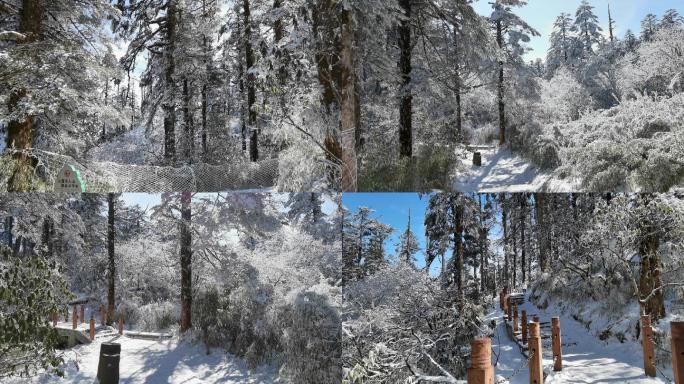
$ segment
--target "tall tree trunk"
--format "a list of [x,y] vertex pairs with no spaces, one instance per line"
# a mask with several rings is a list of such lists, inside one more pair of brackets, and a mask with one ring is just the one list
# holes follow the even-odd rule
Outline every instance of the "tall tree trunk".
[[[105,80],[104,101],[104,105],[107,106],[108,104],[109,81],[109,78],[106,78]],[[106,135],[106,121],[103,121],[102,126],[102,139],[104,142]]]
[[517,225],[515,224],[516,220],[511,216],[511,226],[512,234],[513,250],[512,257],[513,255],[512,266],[512,283],[513,287],[517,287],[517,266],[518,268],[517,261],[517,237],[516,239],[517,233]]
[[190,192],[182,192],[181,196],[180,250],[181,284],[181,298],[180,332],[186,332],[191,326],[192,290],[192,270],[191,221],[192,217],[191,210],[191,204],[192,196]]
[[110,193],[107,195],[108,205],[108,215],[107,238],[108,262],[108,291],[107,300],[108,304],[107,309],[107,325],[111,325],[112,321],[115,317],[115,278],[116,274],[115,253],[115,203],[116,199],[114,193]]
[[[25,35],[25,39],[19,41],[18,44],[30,44],[42,39],[42,22],[44,9],[42,0],[22,0],[19,15],[19,32]],[[7,128],[6,147],[21,151],[32,148],[35,134],[35,116],[29,113],[18,119],[9,121]],[[33,160],[27,153],[19,153],[14,156],[15,166],[8,180],[7,192],[26,192],[32,189],[31,180],[33,172]],[[24,99],[30,99],[30,95],[27,90],[22,88],[11,92],[8,105],[8,112],[13,113],[20,109],[20,105]]]
[[[655,225],[646,221],[645,223],[640,223],[642,236],[640,240],[639,251],[641,258],[641,267],[639,283],[640,300],[646,300],[642,305],[642,309],[645,314],[650,315],[653,321],[656,322],[665,317],[665,313],[664,298],[662,286],[663,286],[661,275],[662,267],[659,254],[660,242],[659,228]],[[648,195],[644,195],[641,197],[643,205],[648,205],[653,196]]]
[[[506,125],[505,116],[504,85],[504,62],[501,58],[498,63],[498,85],[497,90],[499,118],[499,144],[503,146],[506,142]],[[501,20],[496,22],[497,38],[497,43],[499,48],[503,50],[504,46],[503,35],[503,28]]]
[[252,36],[250,4],[249,0],[243,0],[244,26],[244,43],[246,68],[247,88],[248,126],[251,133],[249,149],[251,162],[259,161],[258,142],[257,113],[255,108],[256,98],[256,76],[252,71],[255,64],[255,58],[251,40]]
[[176,87],[174,79],[175,69],[175,44],[177,36],[177,0],[169,0],[167,8],[166,33],[165,63],[164,76],[165,87],[164,94],[164,99],[162,107],[164,111],[164,157],[168,164],[175,165],[177,160],[176,153],[175,125],[176,121],[176,107],[175,103]]
[[509,241],[508,220],[508,215],[506,203],[504,200],[502,203],[502,224],[503,228],[504,248],[503,252],[504,252],[504,283],[507,287],[510,285],[509,280]]
[[458,298],[459,302],[462,302],[464,298],[464,271],[463,266],[464,262],[463,257],[463,246],[462,242],[463,230],[463,221],[464,207],[456,202],[453,202],[454,218],[455,222],[454,223],[454,253],[453,274],[457,289]]
[[411,82],[412,60],[411,27],[411,16],[412,18],[411,0],[400,0],[399,2],[404,12],[404,18],[400,21],[399,32],[399,41],[400,57],[399,64],[402,81],[400,95],[401,93],[400,114],[400,125],[399,129],[400,137],[400,155],[403,157],[411,157],[413,140],[412,135],[412,98]]
[[[247,151],[247,123],[244,98],[245,92],[245,71],[243,61],[241,58],[238,61],[239,90],[241,98],[240,107],[241,134],[242,151],[245,152]],[[240,23],[238,19],[238,30],[240,27]]]
[[456,25],[454,25],[454,49],[455,71],[456,115],[456,134],[454,138],[454,142],[457,143],[462,140],[462,111],[461,88],[461,71],[459,59],[460,55],[459,53],[460,49],[458,43],[458,36],[457,31],[458,29]]
[[[211,50],[207,36],[203,34],[202,39],[203,51],[203,57],[206,73],[203,81],[201,93],[201,105],[202,123],[201,144],[203,161],[208,162],[208,145],[207,141],[208,133],[207,121],[208,97],[208,85],[212,71],[210,58]],[[203,18],[205,22],[209,22],[206,6],[206,0],[202,0]]]
[[521,243],[521,269],[522,273],[521,277],[523,286],[527,282],[527,278],[526,269],[527,268],[526,261],[526,247],[525,230],[526,222],[525,224],[526,216],[526,203],[524,194],[520,196],[520,221]]
[[[278,61],[277,65],[278,83],[281,88],[286,85],[287,77],[287,68],[285,63],[287,56],[286,52],[278,46],[284,37],[285,35],[285,26],[283,21],[283,17],[281,13],[283,2],[283,0],[274,0],[273,9],[278,15],[273,25],[274,31],[275,56]],[[280,98],[284,107],[286,105],[284,98]]]
[[195,131],[191,108],[191,97],[187,78],[183,78],[183,114],[184,118],[185,142],[185,157],[184,161],[192,164],[195,151]]
[[[333,108],[336,102],[334,81],[339,75],[332,70],[338,68],[339,55],[332,54],[336,49],[334,28],[336,23],[336,18],[332,17],[333,13],[333,3],[329,0],[318,1],[312,11],[312,27],[316,44],[316,51],[315,56],[318,80],[322,88],[320,102],[329,116],[333,113]],[[327,170],[328,184],[335,185],[338,181],[339,174],[337,170],[337,166],[343,169],[342,158],[342,147],[335,131],[328,126],[326,130],[326,136],[324,142],[326,153],[326,158],[330,164]]]
[[537,226],[538,228],[537,233],[539,245],[539,258],[540,270],[543,274],[548,271],[550,258],[549,253],[549,241],[548,237],[549,229],[547,228],[545,206],[546,202],[544,193],[537,193],[534,195],[535,201],[535,209],[537,220]]
[[480,267],[481,273],[480,286],[481,292],[486,292],[487,280],[487,270],[486,251],[487,253],[486,244],[486,237],[487,237],[485,225],[485,221],[483,215],[483,208],[482,195],[478,195],[479,205],[479,216],[480,220],[479,237],[480,259]]
[[360,106],[358,97],[356,67],[355,38],[355,28],[353,24],[353,10],[344,8],[341,13],[341,37],[340,68],[340,97],[342,149],[342,192],[354,192],[358,191],[357,180],[357,156],[356,151],[360,117]]

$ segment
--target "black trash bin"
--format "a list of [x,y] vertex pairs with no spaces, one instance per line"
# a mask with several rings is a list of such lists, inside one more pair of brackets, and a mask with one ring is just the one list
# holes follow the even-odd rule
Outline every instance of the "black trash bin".
[[119,384],[119,365],[120,361],[121,345],[117,343],[102,343],[101,346],[97,373],[97,377],[100,384]]

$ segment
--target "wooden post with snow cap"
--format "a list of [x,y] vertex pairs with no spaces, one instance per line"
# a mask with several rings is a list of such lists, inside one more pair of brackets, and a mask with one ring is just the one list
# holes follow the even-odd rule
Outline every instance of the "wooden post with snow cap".
[[672,347],[672,361],[674,380],[675,384],[684,384],[684,322],[672,322],[671,325]]
[[494,368],[491,362],[491,339],[487,337],[482,337],[480,338],[476,338],[471,344],[471,366],[468,370],[467,375],[467,384],[494,384]]
[[533,315],[533,322],[540,323],[540,317],[537,315]]
[[651,321],[650,316],[646,315],[641,316],[642,328],[642,342],[644,357],[644,369],[646,375],[652,377],[656,377],[655,354],[653,339],[653,331],[651,325]]
[[519,320],[518,307],[517,305],[514,305],[513,312],[513,328],[514,334],[516,331],[517,333],[519,329],[518,320]]
[[95,340],[95,321],[93,316],[92,313],[91,313],[89,334],[91,341]]
[[542,355],[542,342],[539,322],[533,322],[529,324],[530,336],[528,342],[528,349],[530,358],[529,363],[529,384],[542,384],[544,379],[543,378]]
[[526,310],[522,310],[521,326],[522,340],[523,344],[526,345],[528,341],[528,329],[527,314]]
[[72,312],[72,329],[77,329],[78,320],[77,309],[76,305],[73,305]]
[[561,340],[561,336],[560,317],[552,317],[552,348],[554,363],[554,371],[562,371],[562,355]]
[[85,323],[85,309],[83,304],[81,304],[80,309],[80,323]]
[[106,312],[103,305],[102,307],[101,305],[100,310],[100,317],[101,325],[104,326],[106,325]]
[[121,335],[123,335],[124,321],[124,319],[123,314],[120,314],[119,318],[118,327],[120,336]]

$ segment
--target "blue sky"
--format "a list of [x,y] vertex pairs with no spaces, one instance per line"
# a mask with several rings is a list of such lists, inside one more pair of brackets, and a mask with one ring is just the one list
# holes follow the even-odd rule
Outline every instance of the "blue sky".
[[[595,12],[598,17],[606,35],[608,30],[608,5],[610,4],[612,15],[615,21],[616,35],[621,38],[628,29],[632,29],[637,35],[640,30],[640,23],[646,14],[653,13],[660,18],[667,9],[675,9],[684,15],[684,0],[589,0],[589,3],[595,7]],[[548,39],[552,29],[553,23],[558,15],[563,11],[574,16],[576,10],[582,0],[528,0],[528,5],[519,9],[515,12],[541,33],[541,37],[533,38],[529,46],[534,50],[528,53],[527,59],[545,58],[549,46]],[[491,15],[491,0],[478,0],[473,6],[481,15]]]

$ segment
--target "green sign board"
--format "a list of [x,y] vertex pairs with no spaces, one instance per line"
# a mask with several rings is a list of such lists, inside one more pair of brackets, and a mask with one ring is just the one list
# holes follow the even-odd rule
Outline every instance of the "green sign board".
[[55,183],[54,192],[61,193],[86,193],[86,185],[78,169],[74,166],[70,164],[65,164],[64,166],[57,175]]

